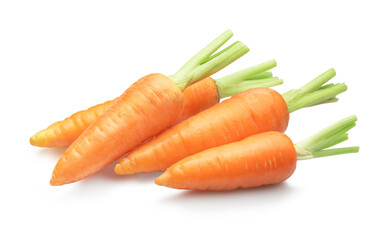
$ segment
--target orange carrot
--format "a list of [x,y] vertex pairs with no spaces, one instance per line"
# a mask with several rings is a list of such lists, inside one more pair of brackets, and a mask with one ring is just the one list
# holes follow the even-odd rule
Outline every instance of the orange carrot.
[[188,157],[176,163],[170,167],[159,177],[155,181],[156,184],[163,186],[180,189],[203,190],[233,190],[239,188],[249,188],[272,184],[276,184],[285,181],[295,172],[297,160],[319,157],[358,152],[359,147],[352,147],[322,150],[341,142],[341,138],[345,138],[346,132],[355,125],[356,117],[351,116],[335,124],[306,140],[307,147],[303,148],[293,144],[289,137],[282,133],[278,132],[267,132],[251,136],[239,141],[213,148],[204,151]]
[[34,146],[45,147],[67,147],[71,145],[81,134],[85,130],[99,117],[110,108],[110,107],[116,99],[114,100],[106,101],[105,103],[99,104],[82,111],[77,112],[65,119],[61,121],[55,122],[45,129],[40,131],[34,135],[30,139],[30,144]]
[[201,51],[188,62],[175,74],[170,78],[158,73],[148,75],[140,79],[130,87],[112,104],[110,108],[85,130],[64,153],[55,167],[50,181],[51,185],[62,185],[80,180],[100,170],[126,153],[144,141],[166,129],[179,118],[184,106],[184,96],[182,91],[190,84],[205,78],[226,66],[247,52],[248,48],[240,42],[235,43],[208,61],[205,61],[232,36],[231,31],[227,31]]
[[92,124],[64,153],[57,164],[52,174],[51,185],[60,185],[79,180],[103,168],[113,161],[119,158],[127,151],[135,147],[143,141],[165,129],[177,119],[183,109],[184,99],[182,92],[174,82],[167,77],[161,74],[150,74],[137,81],[120,96],[107,111]]
[[[187,87],[183,92],[185,99],[185,103],[183,111],[174,125],[204,110],[209,108],[218,103],[221,98],[233,95],[248,88],[263,87],[271,87],[282,83],[282,80],[272,76],[270,72],[261,72],[276,66],[275,59],[254,67],[255,71],[245,76],[232,76],[230,82],[228,76],[214,80],[210,76],[204,79]],[[86,110],[80,111],[61,121],[52,124],[47,128],[38,132],[30,138],[31,145],[42,147],[68,147],[89,126],[111,106],[114,100],[112,100],[92,107]]]
[[318,90],[321,86],[335,75],[335,71],[332,69],[321,75],[298,90],[292,90],[282,96],[275,91],[267,88],[260,88],[250,89],[240,93],[184,121],[165,131],[153,139],[140,146],[121,159],[115,167],[116,174],[130,174],[160,171],[164,171],[168,167],[186,157],[210,148],[219,146],[243,139],[254,134],[270,131],[277,131],[284,132],[288,125],[289,113],[302,108],[326,101],[347,89],[345,84],[336,85]]
[[218,103],[220,99],[219,97],[217,85],[213,79],[209,77],[199,82],[188,87],[183,93],[185,97],[185,103],[184,108],[181,114],[178,119],[174,124],[178,123]]

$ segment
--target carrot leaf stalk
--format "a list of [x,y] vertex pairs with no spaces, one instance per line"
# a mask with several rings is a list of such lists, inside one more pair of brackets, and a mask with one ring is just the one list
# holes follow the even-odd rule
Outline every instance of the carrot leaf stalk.
[[272,78],[259,79],[251,80],[247,80],[237,83],[233,83],[230,85],[225,85],[223,86],[218,84],[217,87],[218,87],[218,91],[220,98],[222,98],[229,97],[246,90],[252,88],[267,88],[279,85],[283,83],[283,80],[277,77],[270,77]]
[[357,118],[354,114],[353,116],[348,117],[341,120],[324,129],[302,141],[295,144],[296,151],[298,160],[302,160],[321,157],[343,154],[352,153],[356,153],[360,150],[358,146],[340,148],[336,148],[328,149],[347,140],[348,140],[348,133],[346,133],[356,125]]
[[248,47],[239,41],[235,42],[223,50],[216,53],[215,52],[231,38],[233,34],[231,30],[227,30],[199,52],[177,71],[174,75],[170,76],[173,81],[179,86],[181,90],[184,90],[185,88],[193,83],[211,75],[225,67],[248,52],[249,51]]
[[248,79],[244,79],[247,80],[253,80],[260,79],[269,78],[273,77],[273,76],[272,72],[263,72],[252,76]]
[[335,96],[347,90],[347,88],[346,84],[342,83],[329,88],[324,89],[315,91],[316,92],[308,93],[298,97],[293,101],[288,104],[289,112],[293,112],[302,108],[321,104],[325,103],[329,103],[335,101]]
[[317,77],[302,87],[298,89],[294,89],[287,92],[282,95],[286,102],[289,108],[289,112],[293,112],[302,108],[316,105],[326,103],[335,102],[339,100],[335,97],[339,94],[346,91],[348,87],[343,83],[333,84],[329,84],[323,85],[336,75],[335,69],[330,69]]
[[[272,77],[272,73],[266,73],[264,72],[276,66],[276,60],[271,60],[261,64],[242,70],[218,79],[216,81],[220,98],[232,96],[238,93],[251,88],[264,87],[270,87],[278,85],[283,83],[283,81],[276,77]],[[267,78],[263,77],[267,76]]]

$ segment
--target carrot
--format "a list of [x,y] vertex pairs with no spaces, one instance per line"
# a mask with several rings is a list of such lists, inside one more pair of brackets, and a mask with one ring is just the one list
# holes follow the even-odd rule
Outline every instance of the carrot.
[[184,107],[184,97],[182,92],[186,87],[195,82],[201,80],[218,71],[246,53],[248,49],[243,43],[237,42],[207,61],[210,56],[232,36],[232,31],[227,31],[202,50],[189,61],[176,73],[171,78],[159,73],[151,74],[141,78],[130,87],[112,104],[110,108],[86,129],[64,153],[58,162],[52,174],[51,185],[62,185],[80,180],[100,170],[126,153],[150,137],[160,133],[178,119]]
[[285,181],[295,172],[297,160],[309,159],[311,158],[358,152],[360,147],[349,147],[323,150],[341,142],[347,140],[347,131],[355,126],[356,117],[352,116],[338,122],[300,143],[294,145],[288,136],[280,132],[266,132],[248,137],[240,141],[205,150],[205,151],[192,155],[176,163],[170,167],[159,177],[155,181],[156,184],[163,186],[180,189],[203,190],[233,190],[239,188],[249,188],[272,184],[276,184]]
[[250,89],[235,95],[231,98],[224,101],[184,121],[165,131],[153,139],[140,146],[121,159],[115,167],[116,174],[131,174],[160,171],[164,171],[173,164],[186,157],[202,151],[211,148],[241,140],[249,136],[259,133],[271,131],[277,131],[284,132],[288,125],[289,117],[289,113],[305,107],[326,102],[340,93],[346,91],[347,88],[345,84],[339,84],[326,88],[318,90],[321,86],[335,75],[335,71],[331,69],[299,89],[292,90],[282,95],[271,89],[265,88],[258,88]]
[[[176,124],[218,103],[221,98],[231,96],[239,92],[250,88],[261,87],[270,87],[283,83],[280,79],[272,76],[271,72],[263,72],[258,74],[254,73],[243,77],[243,79],[236,77],[225,77],[214,80],[210,77],[204,79],[187,87],[183,92],[185,99],[185,103],[184,108],[181,114],[174,124]],[[80,111],[61,121],[56,122],[52,124],[47,128],[38,132],[30,138],[31,145],[42,147],[67,147],[80,136],[83,131],[89,126],[110,107],[115,99],[92,107],[86,110]],[[275,60],[272,60],[259,65],[258,72],[266,70],[276,66]]]
[[71,145],[81,134],[85,130],[100,116],[107,111],[116,99],[114,99],[91,107],[85,110],[80,111],[73,114],[69,117],[61,121],[56,122],[52,124],[46,128],[33,135],[30,139],[30,144],[34,146],[43,147],[67,147]]

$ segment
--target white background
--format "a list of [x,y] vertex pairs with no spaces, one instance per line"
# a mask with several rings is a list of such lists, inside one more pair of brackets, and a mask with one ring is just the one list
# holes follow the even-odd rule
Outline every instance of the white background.
[[[355,237],[361,239],[384,239],[384,177],[385,159],[383,154],[384,58],[384,30],[385,16],[382,1],[223,1],[80,1],[0,1],[0,50],[1,112],[0,137],[1,158],[0,239],[40,238],[65,239],[124,239],[152,238],[157,239],[344,239]],[[112,166],[81,182],[61,187],[50,187],[49,181],[52,170],[63,149],[40,149],[29,145],[29,137],[42,128],[75,112],[117,96],[138,78],[153,72],[172,74],[197,51],[226,29],[234,30],[234,40],[242,40],[251,50],[246,56],[213,77],[218,77],[273,58],[279,62],[273,73],[284,79],[285,84],[275,89],[282,93],[292,88],[298,87],[331,67],[336,69],[337,75],[332,82],[347,82],[349,90],[341,96],[340,102],[301,110],[292,114],[287,133],[295,142],[344,117],[354,114],[358,115],[357,127],[351,131],[350,139],[345,145],[360,145],[361,153],[299,162],[295,173],[287,182],[274,186],[229,192],[195,192],[179,191],[156,186],[153,181],[160,173],[123,177],[115,176]]]

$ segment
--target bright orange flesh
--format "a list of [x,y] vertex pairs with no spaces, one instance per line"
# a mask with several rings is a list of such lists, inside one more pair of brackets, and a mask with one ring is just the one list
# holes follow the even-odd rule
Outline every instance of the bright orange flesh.
[[295,170],[296,166],[296,152],[293,143],[285,134],[278,132],[267,132],[248,137],[240,141],[209,149],[186,158],[169,167],[162,175],[155,180],[156,184],[163,186],[180,189],[203,190],[233,190],[239,188],[248,188],[257,187],[263,185],[274,184],[282,182],[289,178]]
[[[99,117],[108,110],[108,109],[116,99],[115,99],[92,107],[86,110],[80,111],[61,121],[56,122],[45,129],[40,131],[30,138],[31,145],[42,147],[68,147]],[[180,122],[218,103],[219,101],[219,96],[216,84],[212,78],[208,77],[186,88],[183,93],[185,97],[185,105],[182,113],[176,123]]]
[[265,88],[256,88],[244,91],[196,115],[165,131],[153,139],[140,146],[119,161],[115,168],[116,174],[130,174],[161,171],[165,171],[168,167],[184,158],[207,149],[238,141],[254,134],[271,131],[277,131],[284,132],[288,126],[289,114],[287,104],[280,94],[271,89]]
[[62,185],[80,180],[98,171],[119,158],[150,137],[158,134],[167,128],[178,119],[183,109],[184,101],[184,97],[182,92],[176,84],[169,78],[161,74],[150,74],[140,79],[125,91],[112,105],[106,112],[102,115],[67,149],[59,160],[53,172],[51,180],[51,185]]

